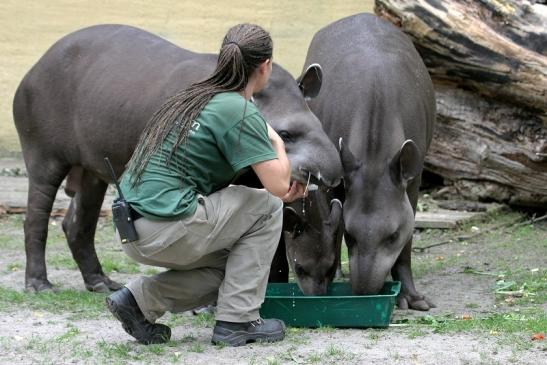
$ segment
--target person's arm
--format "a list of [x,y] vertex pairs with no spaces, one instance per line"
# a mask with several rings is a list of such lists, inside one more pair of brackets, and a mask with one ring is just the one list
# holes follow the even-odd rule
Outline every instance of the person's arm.
[[268,136],[276,153],[279,158],[261,162],[251,165],[254,171],[259,178],[265,189],[274,195],[280,198],[285,202],[291,202],[304,196],[304,186],[296,181],[290,184],[291,166],[286,154],[283,139],[268,125]]

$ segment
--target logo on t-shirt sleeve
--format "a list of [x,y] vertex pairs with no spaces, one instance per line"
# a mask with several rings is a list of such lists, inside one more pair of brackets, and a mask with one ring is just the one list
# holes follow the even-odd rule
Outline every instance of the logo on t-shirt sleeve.
[[199,129],[201,125],[200,124],[200,123],[196,121],[195,120],[192,124],[190,131],[191,134],[195,134]]

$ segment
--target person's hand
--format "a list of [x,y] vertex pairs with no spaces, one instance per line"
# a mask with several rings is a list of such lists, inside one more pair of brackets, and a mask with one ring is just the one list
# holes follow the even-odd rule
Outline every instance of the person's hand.
[[289,203],[294,201],[297,199],[302,198],[307,196],[307,192],[304,184],[300,183],[296,181],[293,181],[287,194],[280,199],[284,202]]
[[279,136],[275,130],[271,127],[269,123],[266,123],[268,131],[268,136],[271,142],[274,143],[281,141],[282,141],[281,137]]

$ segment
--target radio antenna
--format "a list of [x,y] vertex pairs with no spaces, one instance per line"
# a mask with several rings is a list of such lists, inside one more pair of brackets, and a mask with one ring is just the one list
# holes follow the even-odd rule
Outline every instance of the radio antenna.
[[116,175],[108,157],[106,157],[104,158],[105,164],[106,164],[112,178],[116,187],[120,198],[124,200],[126,200],[125,199],[122,192],[118,182],[117,179]]

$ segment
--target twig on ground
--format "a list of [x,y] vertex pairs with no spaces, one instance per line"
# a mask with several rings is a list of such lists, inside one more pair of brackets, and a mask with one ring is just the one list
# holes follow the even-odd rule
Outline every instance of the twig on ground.
[[515,227],[518,227],[530,224],[532,224],[545,220],[547,220],[547,214],[542,216],[541,216],[538,218],[533,217],[533,218],[529,220],[515,225]]
[[289,357],[297,364],[301,364],[303,362],[301,361],[295,357],[293,352],[290,349],[288,352]]
[[[495,294],[510,296],[515,297],[519,297],[519,298],[524,296],[524,292],[523,290],[520,290],[516,291],[495,291]],[[528,295],[536,295],[533,293],[528,293]]]
[[475,269],[471,267],[465,267],[463,271],[463,273],[473,274],[480,275],[492,276],[496,276],[496,277],[500,275],[499,273],[493,273],[481,271]]

